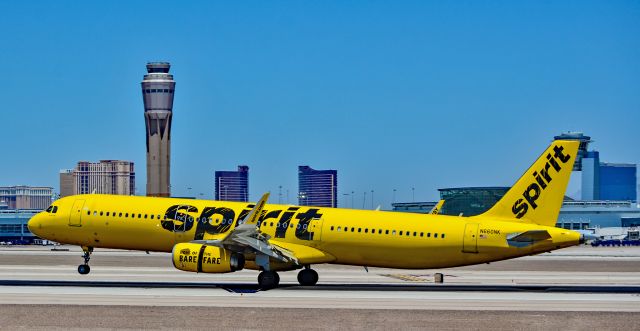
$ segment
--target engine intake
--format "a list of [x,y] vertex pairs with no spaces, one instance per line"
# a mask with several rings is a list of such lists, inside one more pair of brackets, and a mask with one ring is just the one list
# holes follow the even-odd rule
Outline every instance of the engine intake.
[[245,260],[243,255],[226,250],[223,248],[193,243],[181,243],[174,246],[172,252],[172,259],[174,267],[183,271],[210,273],[222,273],[238,271],[244,269]]

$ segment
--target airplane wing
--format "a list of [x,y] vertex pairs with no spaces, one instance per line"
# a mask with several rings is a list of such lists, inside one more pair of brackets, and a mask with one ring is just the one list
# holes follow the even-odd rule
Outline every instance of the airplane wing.
[[270,236],[264,234],[259,231],[258,221],[264,207],[269,197],[269,193],[265,193],[262,197],[241,223],[234,228],[225,236],[219,239],[201,240],[196,240],[191,242],[220,247],[241,253],[260,253],[286,263],[302,264],[300,257],[302,257],[305,264],[317,261],[323,261],[336,259],[321,251],[311,247],[283,242],[270,240]]
[[439,200],[439,202],[433,207],[429,213],[430,214],[439,214],[440,211],[445,201],[445,200],[441,199],[443,200]]

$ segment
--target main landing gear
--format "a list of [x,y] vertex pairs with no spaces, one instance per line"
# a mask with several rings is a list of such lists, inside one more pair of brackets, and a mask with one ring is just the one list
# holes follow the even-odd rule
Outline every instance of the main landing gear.
[[279,285],[280,278],[277,272],[273,271],[262,271],[258,276],[258,282],[260,289],[265,290],[267,290],[275,288]]
[[78,270],[79,274],[84,275],[88,274],[90,272],[90,268],[88,264],[90,259],[91,254],[93,251],[93,247],[88,247],[82,246],[84,252],[83,254],[84,262],[85,263],[78,266]]
[[[275,271],[262,271],[258,276],[258,282],[260,289],[265,290],[272,289],[278,287],[280,279],[279,274]],[[297,278],[300,285],[305,286],[312,286],[317,283],[319,278],[318,273],[307,265],[298,274]]]
[[316,284],[319,278],[318,273],[307,265],[306,267],[299,272],[297,278],[300,285],[307,286],[312,286]]

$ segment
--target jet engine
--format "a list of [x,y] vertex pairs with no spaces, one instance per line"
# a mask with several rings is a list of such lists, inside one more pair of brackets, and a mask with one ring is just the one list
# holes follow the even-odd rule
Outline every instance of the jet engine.
[[222,273],[238,271],[244,268],[245,260],[243,255],[229,251],[223,248],[194,243],[181,243],[174,246],[172,252],[172,259],[174,267],[183,271],[210,273]]

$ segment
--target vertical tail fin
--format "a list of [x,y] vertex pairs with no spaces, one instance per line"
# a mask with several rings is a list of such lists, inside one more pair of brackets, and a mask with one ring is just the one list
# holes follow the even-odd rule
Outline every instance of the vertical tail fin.
[[579,142],[568,140],[555,140],[502,198],[490,209],[478,217],[491,217],[505,219],[519,219],[524,222],[533,223],[548,226],[555,226],[577,154]]

